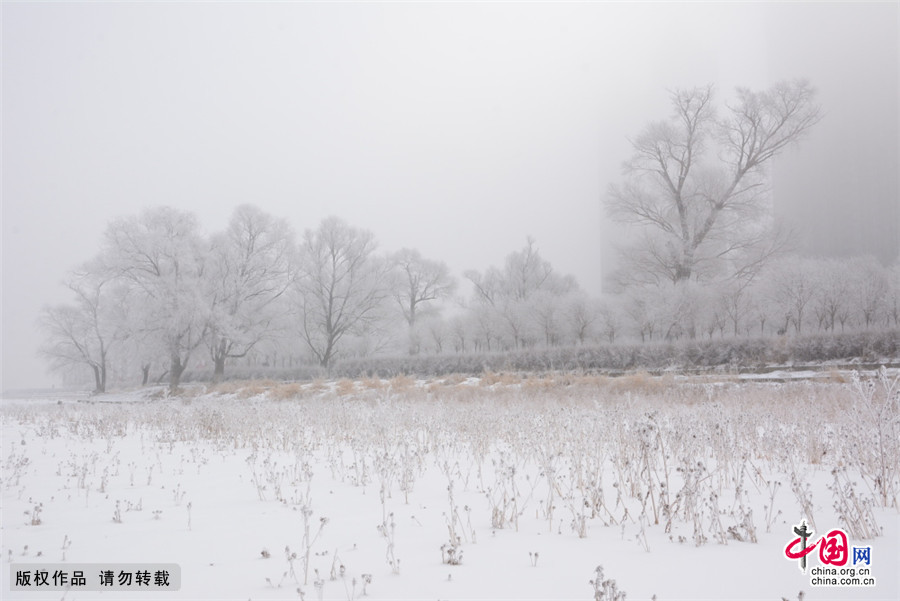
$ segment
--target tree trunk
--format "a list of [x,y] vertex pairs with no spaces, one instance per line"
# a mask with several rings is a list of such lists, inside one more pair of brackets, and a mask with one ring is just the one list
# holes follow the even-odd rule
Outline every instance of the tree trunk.
[[95,381],[95,388],[94,392],[99,393],[104,392],[100,372],[100,367],[97,365],[91,365],[92,369],[94,373]]
[[214,359],[214,367],[213,382],[218,383],[224,379],[225,363],[225,356],[215,356]]
[[149,380],[150,364],[145,364],[141,366],[142,375],[142,379],[141,386],[146,386]]
[[180,356],[176,354],[172,354],[169,373],[169,378],[170,392],[176,392],[180,383],[180,379],[185,369],[186,365],[182,363]]
[[224,378],[225,362],[228,350],[227,346],[228,342],[225,338],[220,338],[217,344],[213,347],[212,358],[214,362],[214,366],[213,383],[221,382]]
[[408,323],[411,329],[415,326],[416,322],[416,307],[415,294],[410,298],[409,311],[409,316]]

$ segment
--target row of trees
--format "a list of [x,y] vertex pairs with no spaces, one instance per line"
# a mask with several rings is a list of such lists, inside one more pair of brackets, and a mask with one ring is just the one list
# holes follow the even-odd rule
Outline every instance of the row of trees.
[[532,347],[617,341],[621,336],[647,340],[837,330],[898,325],[898,266],[890,270],[867,258],[813,261],[785,255],[791,238],[773,224],[767,169],[781,151],[800,140],[822,115],[807,81],[781,82],[761,93],[738,88],[736,100],[717,111],[713,87],[673,91],[671,118],[650,124],[632,141],[633,155],[624,165],[624,182],[610,187],[606,202],[610,216],[636,229],[633,243],[624,248],[612,295],[599,299],[584,294],[573,277],[557,273],[529,237],[524,248],[509,255],[503,265],[463,274],[471,293],[468,298],[453,297],[458,285],[445,264],[408,249],[389,255],[379,253],[373,235],[332,217],[298,238],[286,222],[247,205],[236,209],[226,230],[204,237],[195,216],[167,207],[109,224],[99,256],[72,272],[67,284],[75,299],[69,304],[45,309],[41,318],[47,334],[43,352],[55,367],[90,366],[98,390],[104,390],[111,367],[118,376],[140,372],[146,384],[153,370],[164,373],[175,388],[190,362],[222,378],[228,361],[312,362],[328,369],[339,356],[391,353],[498,351]]
[[[557,294],[534,290],[524,302],[497,295],[489,302],[477,286],[465,310],[450,316],[436,316],[424,321],[413,334],[425,352],[510,350],[538,346],[556,346],[612,343],[624,340],[646,341],[841,332],[881,328],[900,328],[900,263],[885,268],[873,257],[811,259],[784,255],[778,262],[761,271],[752,286],[687,284],[680,286],[632,286],[619,293],[592,298],[576,286],[557,288]],[[510,256],[520,260],[529,247]]]
[[373,234],[331,217],[298,239],[288,224],[249,205],[237,208],[226,230],[204,238],[194,215],[164,207],[109,224],[100,254],[72,272],[67,284],[74,298],[69,304],[45,308],[41,316],[47,339],[42,351],[56,369],[90,368],[97,391],[105,391],[111,370],[121,382],[164,378],[175,388],[188,365],[212,371],[214,379],[224,377],[227,363],[242,360],[280,366],[311,363],[327,368],[339,357],[403,353],[488,352],[537,347],[610,343],[623,339],[658,340],[844,331],[863,328],[900,327],[900,264],[886,269],[873,258],[819,259],[784,257],[760,271],[751,285],[686,283],[666,286],[644,284],[596,299],[583,291],[573,276],[557,273],[530,237],[523,248],[510,254],[502,265],[465,273],[469,296],[455,296],[458,284],[444,263],[423,258],[416,250],[405,249],[393,254],[379,254]]
[[743,286],[730,281],[718,286],[689,285],[685,286],[629,288],[620,298],[622,309],[618,314],[623,333],[636,333],[642,340],[711,337],[841,332],[864,329],[900,327],[900,264],[887,268],[871,257],[812,259],[787,255],[763,269],[751,285]]
[[205,238],[194,215],[166,207],[147,211],[139,216],[115,221],[107,227],[100,255],[73,271],[66,284],[74,295],[73,303],[44,309],[41,318],[47,339],[42,351],[56,369],[86,364],[93,372],[97,391],[105,391],[110,368],[115,364],[120,372],[140,369],[145,384],[155,366],[164,365],[171,387],[177,387],[192,358],[202,349],[217,378],[224,376],[226,362],[247,356],[264,347],[268,353],[285,348],[293,357],[302,354],[297,341],[302,341],[306,356],[328,368],[347,337],[385,338],[382,331],[401,314],[410,328],[431,302],[449,296],[455,284],[444,264],[423,258],[416,251],[404,250],[391,256],[378,256],[373,234],[352,227],[337,218],[326,218],[316,230],[307,230],[299,241],[287,222],[245,204],[235,211],[226,230]]

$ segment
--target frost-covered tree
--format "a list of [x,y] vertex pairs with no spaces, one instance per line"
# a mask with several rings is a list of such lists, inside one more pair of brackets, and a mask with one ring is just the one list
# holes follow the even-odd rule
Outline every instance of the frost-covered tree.
[[[511,320],[499,312],[494,306],[483,304],[477,304],[470,308],[468,316],[471,326],[473,347],[476,352],[490,352],[500,350],[504,328],[509,326]],[[514,316],[511,322],[515,323]]]
[[300,335],[320,365],[326,368],[330,366],[339,350],[342,339],[351,334],[362,334],[381,317],[384,302],[388,296],[388,262],[375,255],[376,245],[374,237],[370,232],[354,228],[336,217],[329,217],[322,222],[317,230],[306,230],[300,245],[300,259],[297,272],[296,289],[299,294],[300,314]]
[[[467,271],[464,275],[472,283],[475,305],[490,308],[503,324],[501,337],[506,338],[513,349],[527,346],[537,338],[548,340],[557,339],[561,332],[547,330],[561,328],[562,321],[555,315],[559,307],[552,306],[564,301],[567,295],[578,290],[578,285],[574,277],[557,273],[549,262],[540,255],[533,239],[529,237],[524,248],[507,256],[503,269],[489,267],[483,274],[473,270]],[[479,323],[486,324],[489,312],[482,308],[477,319]],[[493,333],[496,321],[493,317],[490,321]]]
[[886,307],[887,325],[895,327],[900,327],[900,259],[890,267],[888,274],[888,293]]
[[456,282],[445,263],[424,258],[417,250],[403,248],[389,258],[392,269],[392,295],[400,310],[409,328],[409,354],[415,354],[420,347],[419,333],[416,329],[419,318],[424,311],[432,307],[434,302],[449,298],[456,288]]
[[564,306],[564,318],[567,330],[572,340],[581,345],[594,338],[598,328],[598,324],[601,320],[601,307],[600,303],[583,292],[578,292],[571,294]]
[[850,317],[851,312],[852,278],[847,260],[830,258],[813,262],[809,265],[813,271],[812,275],[816,282],[813,303],[813,310],[820,329],[834,331],[838,322],[843,332]]
[[725,283],[718,291],[718,300],[717,307],[723,320],[729,325],[733,335],[737,336],[750,317],[753,307],[752,286],[743,280],[733,280]]
[[703,328],[705,321],[712,320],[717,328],[722,319],[721,313],[717,314],[713,303],[711,290],[694,282],[685,282],[677,286],[658,286],[656,298],[657,308],[656,313],[660,320],[661,329],[660,333],[666,340],[677,339],[684,337],[694,339]]
[[530,312],[535,325],[538,336],[543,339],[543,343],[547,346],[555,346],[561,344],[563,315],[562,299],[554,296],[547,292],[539,292],[530,299]]
[[788,257],[770,270],[766,278],[766,292],[773,311],[772,317],[779,326],[778,333],[783,334],[793,325],[794,331],[798,334],[802,333],[803,324],[808,317],[812,299],[817,295],[817,283],[814,277],[814,270],[810,261],[796,257]]
[[450,297],[456,289],[456,282],[445,263],[424,258],[417,250],[404,248],[390,256],[390,262],[394,272],[394,285],[393,296],[409,326],[414,327],[418,317],[424,306],[428,303]]
[[168,207],[146,210],[139,216],[115,220],[106,229],[103,256],[108,272],[129,288],[131,318],[136,322],[130,325],[134,335],[154,341],[165,353],[168,363],[169,387],[176,389],[194,351],[203,343],[208,323],[203,281],[207,248],[200,234],[196,218],[193,214]]
[[449,323],[443,316],[434,314],[423,318],[418,324],[416,330],[416,335],[424,340],[430,347],[434,353],[439,354],[443,353],[445,346],[449,340],[451,335]]
[[879,322],[882,316],[886,311],[890,288],[889,272],[872,256],[852,258],[847,265],[852,277],[853,301],[860,323],[867,329]]
[[448,324],[449,333],[455,352],[460,353],[465,353],[471,350],[471,342],[475,336],[473,322],[472,324],[471,314],[468,313],[464,314],[458,314],[451,317]]
[[286,293],[293,283],[297,252],[294,233],[285,220],[276,218],[251,205],[242,205],[235,210],[226,230],[212,237],[209,244],[209,257],[204,280],[209,313],[206,334],[206,341],[214,367],[214,380],[224,377],[226,359],[244,357],[260,343],[273,337],[286,326],[288,307]]
[[117,290],[114,278],[97,267],[96,262],[86,264],[71,275],[66,284],[67,288],[74,294],[74,301],[70,304],[43,308],[40,323],[46,338],[40,350],[53,369],[59,370],[81,365],[90,367],[94,380],[96,393],[106,392],[112,351],[125,339],[125,324],[121,321],[122,290]]
[[578,285],[573,276],[558,274],[549,262],[542,257],[535,245],[535,239],[528,237],[524,248],[509,255],[505,262],[501,289],[505,296],[521,301],[528,301],[534,294],[543,293],[557,296],[561,296],[577,289]]
[[622,272],[627,281],[658,285],[664,281],[675,283],[735,276],[747,277],[756,272],[781,245],[767,224],[769,212],[765,167],[787,146],[798,141],[820,119],[821,113],[815,101],[815,92],[805,80],[779,83],[761,93],[738,87],[737,98],[718,115],[714,107],[713,86],[672,92],[673,113],[668,120],[650,123],[632,142],[633,155],[624,167],[625,182],[611,187],[605,204],[613,219],[640,227],[640,240],[623,254]]
[[617,338],[623,329],[625,320],[621,297],[616,297],[608,296],[598,301],[598,312],[599,330],[605,340],[611,344],[615,342]]
[[658,336],[664,321],[664,302],[658,286],[642,286],[644,287],[631,286],[623,295],[624,312],[627,320],[640,337],[642,342],[654,340],[654,336]]

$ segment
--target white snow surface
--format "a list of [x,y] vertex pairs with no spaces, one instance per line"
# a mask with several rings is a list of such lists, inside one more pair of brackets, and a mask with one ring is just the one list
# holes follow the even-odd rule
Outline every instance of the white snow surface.
[[[865,541],[851,537],[850,544],[871,546],[874,587],[816,587],[783,552],[803,514],[788,471],[810,486],[817,532],[844,527],[836,512],[831,469],[851,459],[842,428],[853,428],[852,390],[841,382],[769,384],[731,381],[715,387],[663,377],[623,383],[518,379],[510,383],[467,380],[337,382],[192,389],[177,397],[156,388],[94,396],[46,393],[2,400],[2,557],[0,599],[363,599],[363,574],[370,575],[366,599],[595,599],[592,579],[599,564],[629,599],[797,599],[801,590],[805,599],[900,599],[900,514],[896,508],[872,507],[880,535]],[[10,564],[61,563],[179,563],[182,588],[167,592],[11,591]],[[712,511],[700,512],[708,541],[696,545],[694,524],[676,517],[667,533],[659,483],[668,478],[671,503],[686,483],[679,468],[703,461],[708,483],[718,481],[716,507],[724,530],[750,509],[757,542],[748,542],[746,528],[717,541]],[[443,562],[454,530],[463,559],[458,566]],[[601,511],[588,510],[582,538],[573,522],[586,502]],[[855,489],[863,499],[876,497],[854,472]],[[494,518],[504,493],[508,496],[502,528]],[[632,486],[640,492],[618,503],[617,492]],[[591,473],[603,480],[592,488],[577,479]],[[304,508],[308,510],[310,545],[304,545]],[[772,511],[767,487],[779,480]],[[642,465],[647,447],[660,452]],[[601,491],[601,504],[585,490]]]

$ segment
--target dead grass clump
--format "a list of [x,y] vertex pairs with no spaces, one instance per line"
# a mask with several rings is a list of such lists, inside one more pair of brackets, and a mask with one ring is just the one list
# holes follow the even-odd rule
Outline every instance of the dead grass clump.
[[605,385],[609,382],[610,378],[607,376],[596,374],[583,374],[574,376],[575,383],[580,386],[598,388]]
[[668,374],[661,376],[654,376],[645,371],[638,371],[609,379],[609,386],[611,391],[620,394],[629,392],[643,394],[659,394],[670,388],[676,383],[673,374]]
[[390,387],[393,391],[405,391],[415,387],[416,385],[416,380],[406,375],[399,375],[390,379],[388,383]]
[[466,381],[469,378],[463,374],[456,373],[448,375],[439,381],[441,385],[450,387],[458,385]]
[[385,387],[385,382],[379,378],[375,377],[371,377],[369,378],[364,378],[360,380],[360,384],[364,389],[375,390],[379,390]]
[[522,375],[515,373],[485,371],[482,375],[480,381],[480,385],[485,386],[491,386],[496,384],[507,385],[514,385],[520,383],[522,379]]
[[302,385],[297,382],[279,384],[270,389],[268,395],[272,400],[289,400],[301,398],[303,395],[304,390]]
[[272,380],[258,380],[246,382],[244,386],[238,390],[237,395],[239,399],[247,399],[264,394],[274,387],[278,386],[278,383]]
[[319,393],[328,390],[328,386],[324,379],[318,377],[306,386],[306,390],[310,393]]
[[551,390],[565,385],[553,376],[546,377],[536,376],[529,376],[522,380],[522,389],[529,392],[537,392]]
[[356,392],[356,382],[345,378],[338,380],[335,384],[335,391],[337,395],[344,396],[349,395]]
[[825,380],[829,382],[844,384],[848,383],[850,380],[847,376],[847,374],[836,369],[831,369],[826,373]]

